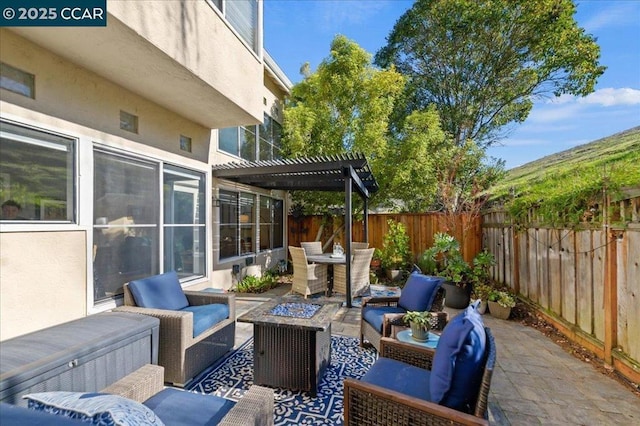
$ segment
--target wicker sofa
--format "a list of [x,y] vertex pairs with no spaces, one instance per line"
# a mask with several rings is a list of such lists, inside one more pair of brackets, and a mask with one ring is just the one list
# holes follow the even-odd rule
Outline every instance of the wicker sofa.
[[[183,387],[186,383],[229,351],[235,345],[235,295],[231,293],[214,293],[195,291],[184,291],[189,308],[217,304],[228,307],[228,316],[224,318],[202,331],[197,331],[199,320],[193,321],[197,314],[188,310],[158,309],[138,306],[129,284],[124,284],[124,305],[115,309],[117,311],[131,312],[155,317],[160,320],[159,335],[159,349],[158,364],[165,367],[165,380],[177,386]],[[169,275],[169,281],[178,280],[172,273],[148,278],[153,280],[157,277],[165,279],[164,275]]]
[[[464,412],[421,398],[392,389],[385,385],[371,383],[365,380],[344,379],[344,425],[358,425],[362,424],[383,426],[392,424],[401,426],[428,425],[488,425],[487,417],[488,399],[492,375],[496,359],[496,345],[490,330],[485,327],[486,339],[486,346],[481,373],[481,381],[477,384],[473,381],[463,384],[469,387],[475,396],[470,406],[470,412]],[[377,362],[384,359],[396,360],[407,365],[431,372],[433,365],[435,350],[387,338],[381,338],[380,357]],[[404,370],[409,387],[428,388],[429,384],[421,381],[422,375],[414,371]]]
[[[108,422],[110,416],[118,423],[123,422],[128,424],[157,424],[157,420],[168,426],[229,425],[272,426],[274,419],[274,394],[272,389],[255,385],[250,388],[237,403],[220,397],[195,393],[173,388],[164,388],[164,367],[148,364],[107,387],[99,393],[72,393],[72,395],[56,392],[49,392],[27,395],[31,410],[10,412],[12,424],[56,424],[70,417],[74,419],[91,420],[99,419]],[[145,420],[141,423],[141,414]]]
[[[365,297],[362,301],[362,305],[360,327],[360,343],[363,347],[367,342],[375,347],[379,352],[380,348],[380,341],[382,337],[394,337],[394,327],[405,327],[406,325],[403,321],[404,314],[409,310],[417,310],[415,309],[408,309],[402,303],[401,297]],[[442,287],[438,287],[428,310],[432,313],[431,324],[431,329],[437,331],[443,330],[448,321],[448,313],[443,311],[444,304],[445,292]],[[372,311],[375,311],[376,320],[370,320]],[[410,285],[408,279],[405,289]],[[416,278],[411,274],[410,279]],[[415,276],[427,277],[419,274]],[[412,303],[417,302],[413,299]]]

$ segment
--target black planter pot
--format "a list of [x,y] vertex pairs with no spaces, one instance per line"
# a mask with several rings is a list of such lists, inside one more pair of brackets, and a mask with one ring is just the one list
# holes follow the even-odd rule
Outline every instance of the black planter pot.
[[464,287],[460,287],[454,284],[450,283],[443,283],[442,286],[445,290],[445,306],[456,309],[464,309],[468,306],[470,302],[471,292],[471,285],[468,284]]

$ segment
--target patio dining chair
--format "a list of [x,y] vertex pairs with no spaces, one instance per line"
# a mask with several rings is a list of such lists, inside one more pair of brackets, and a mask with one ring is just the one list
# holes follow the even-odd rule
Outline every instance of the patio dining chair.
[[300,244],[301,246],[304,250],[306,255],[321,254],[323,254],[322,246],[322,242],[320,241],[314,241],[312,242],[301,242]]
[[290,246],[288,248],[291,255],[293,267],[293,273],[292,292],[301,294],[306,298],[310,295],[322,292],[326,292],[328,288],[328,268],[326,264],[309,264],[306,257],[305,248]]
[[[351,293],[352,297],[358,297],[368,289],[370,284],[370,264],[375,249],[359,249],[353,250],[353,254],[351,264]],[[336,264],[333,270],[333,291],[339,293],[346,294],[347,290],[346,268],[346,264]]]

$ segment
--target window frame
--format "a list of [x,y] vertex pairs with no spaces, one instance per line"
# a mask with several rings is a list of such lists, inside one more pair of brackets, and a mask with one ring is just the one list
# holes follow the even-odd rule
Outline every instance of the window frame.
[[[2,136],[15,142],[32,144],[55,150],[69,152],[66,159],[65,172],[66,179],[65,202],[66,219],[6,219],[0,218],[4,232],[8,228],[14,228],[18,230],[31,229],[42,230],[44,226],[79,226],[79,182],[80,166],[79,155],[79,137],[43,128],[38,126],[0,117],[0,126],[6,126],[18,128],[18,132],[0,127]],[[42,209],[49,205],[52,209],[60,210],[59,204],[54,199],[39,198],[37,206],[35,200],[31,204],[35,213],[38,209],[38,216],[42,217]],[[30,133],[41,134],[47,136],[40,139],[28,134],[21,134],[20,130]],[[7,199],[17,198],[10,195]],[[8,183],[10,192],[12,183]],[[60,145],[55,147],[49,145]],[[52,139],[59,139],[58,141]]]

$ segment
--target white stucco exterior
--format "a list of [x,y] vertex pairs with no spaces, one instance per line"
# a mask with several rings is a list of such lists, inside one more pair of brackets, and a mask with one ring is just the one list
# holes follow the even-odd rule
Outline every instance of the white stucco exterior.
[[[162,164],[171,164],[201,173],[206,177],[206,271],[203,277],[184,284],[194,289],[213,287],[228,289],[244,274],[259,274],[264,267],[270,267],[286,256],[286,241],[283,248],[220,261],[217,257],[217,228],[218,212],[211,201],[220,183],[211,181],[211,164],[239,160],[218,150],[218,128],[260,123],[265,112],[281,122],[281,100],[287,93],[286,86],[269,81],[275,75],[266,73],[261,56],[247,47],[219,14],[205,1],[108,1],[108,27],[101,28],[0,28],[0,61],[35,76],[35,100],[0,88],[0,117],[7,122],[56,134],[76,141],[76,173],[75,177],[76,219],[73,223],[0,223],[0,341],[12,337],[112,308],[122,302],[115,299],[95,303],[93,296],[93,259],[95,255],[93,201],[94,176],[93,159],[95,147]],[[138,116],[139,132],[133,133],[120,129],[120,110]],[[286,199],[284,192],[275,194],[254,188],[236,189]],[[180,136],[192,138],[191,153],[180,149]],[[241,275],[231,274],[232,265],[242,265]]]

